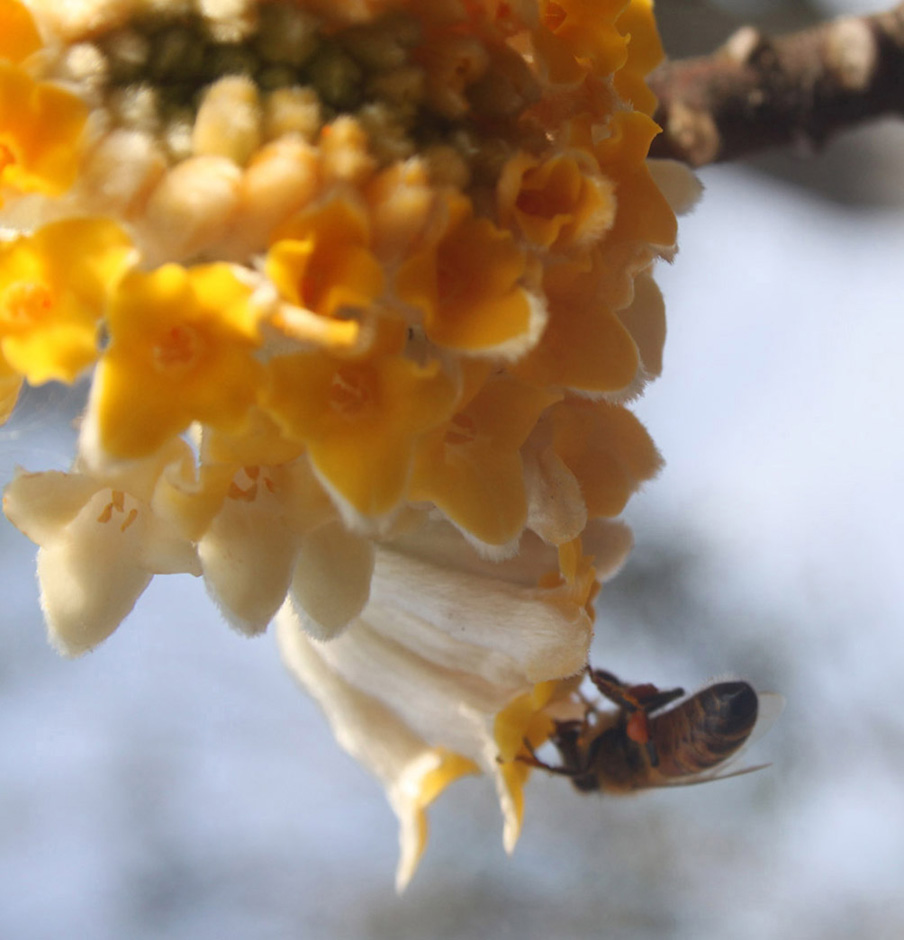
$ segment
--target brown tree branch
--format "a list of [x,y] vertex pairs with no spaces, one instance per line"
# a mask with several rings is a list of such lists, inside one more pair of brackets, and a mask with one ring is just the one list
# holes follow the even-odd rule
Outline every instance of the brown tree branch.
[[904,2],[889,12],[858,18],[843,18],[783,37],[768,38],[750,26],[740,29],[713,55],[666,63],[654,72],[649,81],[660,102],[655,118],[664,130],[653,142],[651,156],[677,158],[695,166],[730,160],[772,147],[801,141],[818,146],[836,131],[887,113],[904,114]]

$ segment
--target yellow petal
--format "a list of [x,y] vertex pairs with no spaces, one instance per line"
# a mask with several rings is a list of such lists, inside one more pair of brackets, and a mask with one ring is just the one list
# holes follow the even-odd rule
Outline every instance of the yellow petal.
[[664,52],[659,36],[653,11],[653,0],[632,0],[618,19],[617,28],[628,39],[626,64],[614,76],[615,87],[621,96],[637,110],[652,115],[656,107],[656,98],[643,79],[664,59]]
[[527,257],[510,232],[498,228],[489,219],[475,217],[469,201],[461,196],[448,196],[446,202],[448,221],[439,238],[411,256],[400,266],[396,279],[396,288],[400,298],[420,311],[427,336],[441,346],[472,354],[512,356],[520,354],[536,342],[546,321],[542,305],[523,285],[527,269]]
[[591,518],[616,516],[623,510],[629,498],[642,482],[654,476],[661,466],[661,458],[641,423],[626,409],[605,403],[571,399],[553,406],[549,414],[554,449],[578,480]]
[[21,191],[37,191],[57,195],[69,188],[75,179],[81,155],[80,144],[87,116],[87,107],[83,101],[70,93],[48,83],[36,83],[25,71],[9,62],[0,60],[0,174],[4,182]]
[[417,449],[409,499],[434,503],[451,520],[479,542],[494,546],[506,545],[521,534],[527,515],[527,501],[520,449],[542,411],[559,397],[556,393],[529,386],[507,376],[489,380],[475,397],[445,425],[427,435]]
[[108,318],[111,342],[98,367],[91,398],[91,417],[98,422],[100,444],[114,457],[132,458],[150,454],[172,437],[184,431],[194,419],[228,430],[243,426],[255,399],[263,370],[255,358],[258,314],[251,301],[251,288],[237,278],[230,265],[216,264],[189,269],[169,264],[150,273],[132,272],[124,279],[113,301]]
[[547,284],[549,322],[541,340],[533,351],[514,367],[513,372],[526,380],[541,385],[559,386],[591,393],[611,392],[627,388],[636,379],[639,363],[637,349],[628,331],[605,302],[596,266],[585,274],[581,266],[565,263],[554,270]]
[[646,379],[660,376],[662,369],[662,357],[666,331],[665,307],[661,293],[651,276],[647,272],[638,275],[634,282],[635,294],[632,303],[626,308],[618,311],[618,319],[629,333],[636,346]]
[[657,246],[669,247],[674,245],[677,237],[677,222],[668,201],[656,184],[645,162],[651,140],[661,130],[650,118],[639,111],[615,113],[610,123],[611,135],[596,145],[594,149],[601,168],[616,181],[616,196],[618,207],[615,221],[606,238],[606,243],[638,241]]
[[409,479],[415,441],[422,432],[445,421],[455,403],[456,385],[435,360],[424,365],[396,356],[373,361],[349,362],[320,354],[301,354],[274,359],[269,366],[271,385],[263,402],[288,435],[306,444],[312,463],[322,482],[345,508],[372,518],[387,514],[397,507],[404,495]]
[[611,225],[615,216],[614,187],[610,180],[601,176],[588,154],[577,151],[571,154],[557,154],[544,162],[523,152],[511,158],[503,168],[496,188],[501,220],[507,224],[515,223],[533,244],[548,249],[562,250],[598,239]]
[[54,379],[72,382],[97,357],[97,330],[108,300],[134,255],[130,240],[118,226],[106,220],[78,219],[52,223],[29,235],[0,245],[0,346],[7,362],[35,385]]
[[495,716],[494,732],[502,762],[500,769],[504,818],[503,845],[510,854],[514,849],[520,834],[524,811],[524,796],[523,789],[532,769],[528,764],[515,758],[520,754],[525,754],[524,740],[529,741],[532,747],[537,747],[547,739],[553,730],[553,721],[541,711],[549,701],[558,684],[555,680],[537,684],[531,692],[520,695],[514,699]]
[[382,291],[384,278],[381,266],[373,256],[369,246],[370,232],[369,221],[364,207],[355,201],[341,197],[335,197],[320,205],[303,211],[278,228],[266,261],[266,272],[284,297],[295,304],[325,317],[334,317],[346,308],[366,308]]
[[[627,58],[627,42],[615,25],[626,4],[626,0],[540,0],[542,26],[578,60],[587,60],[599,74],[610,74],[622,68]],[[568,76],[559,75],[558,80],[567,80]]]
[[7,59],[14,63],[20,62],[42,47],[40,35],[28,9],[18,0],[0,0],[0,59]]

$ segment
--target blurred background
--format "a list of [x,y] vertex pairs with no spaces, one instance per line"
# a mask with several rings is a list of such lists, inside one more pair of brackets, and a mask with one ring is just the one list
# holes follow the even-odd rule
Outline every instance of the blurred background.
[[[773,767],[738,779],[616,800],[580,795],[566,781],[537,773],[529,783],[526,827],[513,859],[504,857],[496,801],[484,780],[460,781],[432,807],[432,839],[421,869],[404,898],[395,897],[396,823],[377,783],[339,750],[316,710],[282,670],[272,637],[246,641],[220,624],[200,585],[190,579],[157,578],[123,627],[94,654],[69,663],[48,648],[38,610],[32,546],[5,521],[0,524],[4,626],[0,640],[0,937],[21,940],[74,936],[100,940],[168,938],[626,938],[901,938],[904,929],[904,715],[898,698],[904,672],[904,512],[904,389],[901,266],[904,255],[904,124],[888,123],[846,134],[820,155],[784,153],[702,172],[706,198],[683,224],[679,259],[659,272],[671,319],[665,373],[637,408],[667,460],[665,471],[630,506],[638,547],[622,575],[602,592],[593,661],[630,680],[691,687],[728,672],[787,696],[787,712],[751,755]],[[881,9],[867,2],[659,2],[665,45],[675,57],[712,50],[743,21],[782,31],[832,15]],[[3,480],[17,462],[34,469],[66,467],[72,434],[58,390],[31,395],[15,424],[0,436]]]

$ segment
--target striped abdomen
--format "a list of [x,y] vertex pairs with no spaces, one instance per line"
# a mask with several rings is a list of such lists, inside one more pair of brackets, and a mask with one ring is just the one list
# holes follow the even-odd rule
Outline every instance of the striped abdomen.
[[758,711],[758,695],[748,683],[740,681],[718,683],[706,688],[671,710],[650,718],[650,738],[655,747],[659,765],[650,769],[651,774],[667,780],[700,773],[711,769],[728,758],[743,746],[756,723]]

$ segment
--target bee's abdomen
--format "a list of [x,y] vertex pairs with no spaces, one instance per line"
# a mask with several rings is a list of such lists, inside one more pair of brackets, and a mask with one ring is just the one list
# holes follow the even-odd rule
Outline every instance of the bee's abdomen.
[[655,745],[659,760],[658,772],[665,777],[675,777],[698,773],[712,768],[732,755],[745,743],[755,724],[758,711],[758,699],[755,691],[746,681],[720,682],[703,690],[676,708],[651,719],[651,737]]

